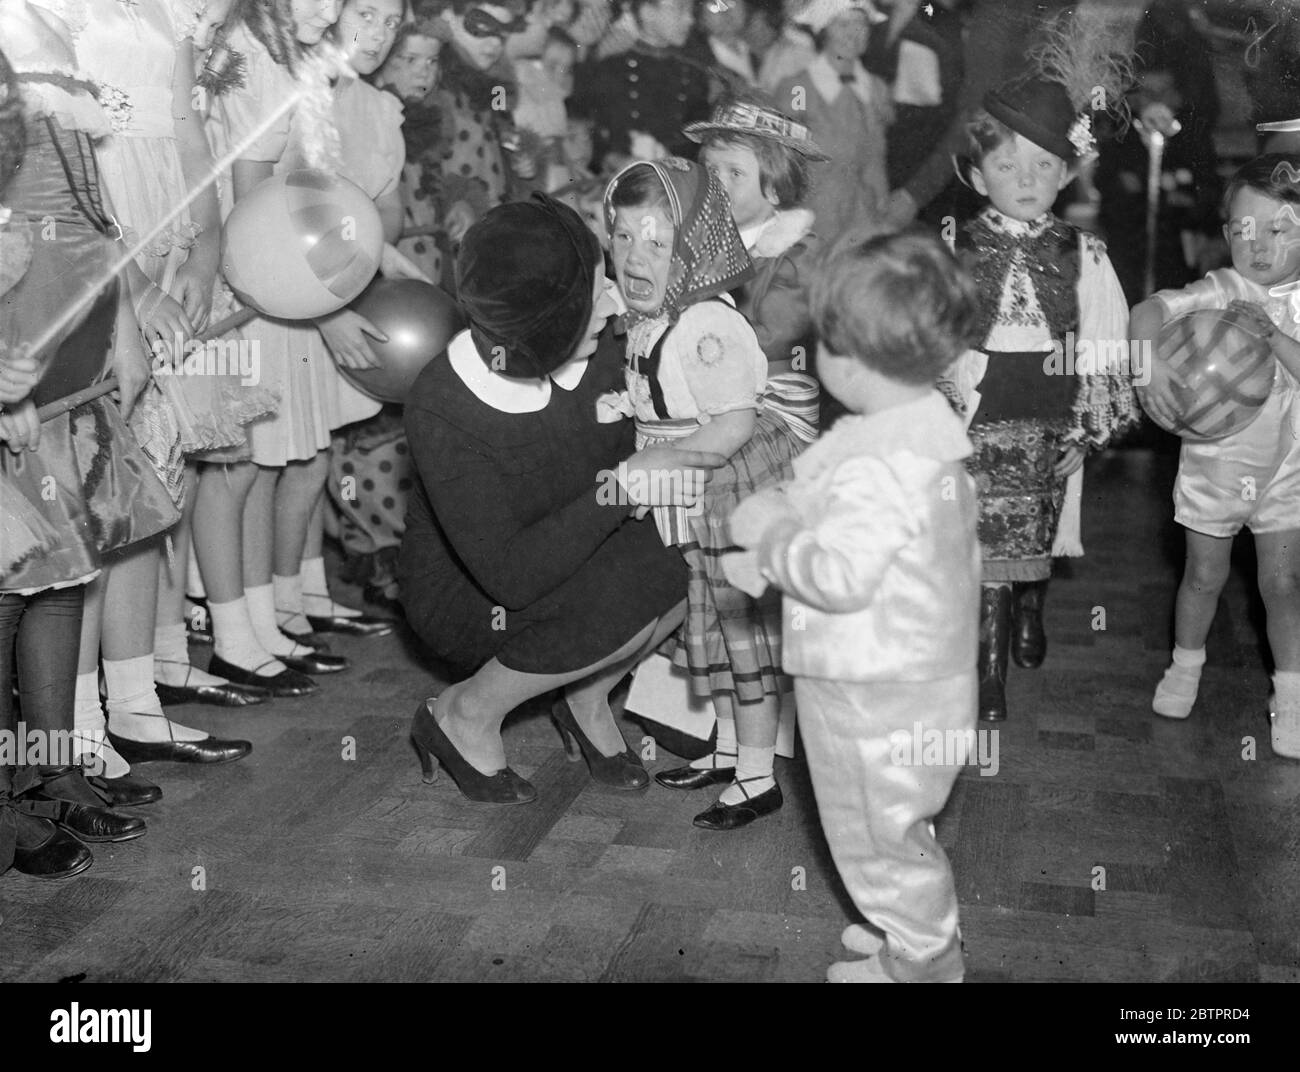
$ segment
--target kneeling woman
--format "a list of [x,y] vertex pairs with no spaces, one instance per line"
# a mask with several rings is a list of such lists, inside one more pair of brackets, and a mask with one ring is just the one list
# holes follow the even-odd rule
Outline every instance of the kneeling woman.
[[[410,623],[437,657],[470,676],[419,707],[411,733],[429,782],[435,756],[470,799],[505,804],[527,803],[537,796],[533,787],[507,766],[499,728],[508,712],[529,699],[563,688],[551,712],[571,751],[579,747],[595,780],[623,790],[645,789],[650,778],[612,720],[607,695],[624,674],[683,621],[687,575],[679,554],[664,548],[644,506],[693,504],[708,474],[725,460],[712,454],[653,447],[634,454],[631,422],[599,423],[596,402],[621,379],[621,354],[597,349],[598,337],[615,308],[598,243],[576,212],[541,197],[497,207],[466,233],[456,266],[458,298],[470,325],[421,375],[406,406],[407,431],[417,474],[399,566],[402,600]],[[626,492],[610,482],[620,472]]]

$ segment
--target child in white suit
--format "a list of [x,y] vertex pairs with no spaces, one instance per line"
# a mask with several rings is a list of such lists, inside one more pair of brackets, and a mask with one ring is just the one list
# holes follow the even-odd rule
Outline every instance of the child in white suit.
[[746,550],[723,563],[731,582],[752,592],[773,584],[784,592],[784,669],[794,676],[800,728],[825,833],[842,880],[860,911],[885,937],[857,924],[845,930],[844,945],[868,959],[836,963],[827,974],[831,981],[960,982],[964,972],[952,871],[930,825],[955,784],[958,766],[902,765],[901,737],[952,731],[970,738],[976,724],[976,655],[980,577],[976,490],[962,463],[972,452],[961,421],[933,386],[936,375],[967,347],[978,326],[974,287],[942,244],[911,232],[842,245],[814,277],[810,300],[821,343],[817,367],[823,385],[851,412],[794,461],[795,480],[746,498],[730,517],[733,541]]

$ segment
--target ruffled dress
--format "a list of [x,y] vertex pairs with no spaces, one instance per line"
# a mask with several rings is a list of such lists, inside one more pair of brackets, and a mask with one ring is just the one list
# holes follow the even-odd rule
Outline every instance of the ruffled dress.
[[[103,181],[128,245],[133,246],[150,235],[136,262],[151,282],[169,293],[200,232],[187,208],[168,219],[189,193],[175,136],[172,100],[177,47],[189,32],[194,12],[183,0],[91,0],[91,18],[75,38],[80,67],[98,86],[113,131],[96,143]],[[192,360],[181,366],[162,362],[132,426],[151,454],[166,452],[173,468],[183,454],[236,447],[245,442],[245,424],[275,408],[275,395],[262,388],[241,386],[239,376],[217,375],[212,362]],[[159,400],[165,400],[167,412],[159,412]]]
[[[121,247],[113,243],[114,228],[105,211],[91,136],[105,131],[103,116],[75,71],[25,71],[18,69],[28,107],[25,160],[4,194],[15,227],[23,223],[49,240],[32,242],[31,262],[19,280],[0,299],[0,350],[33,345],[42,364],[42,378],[31,398],[38,407],[85,388],[104,376],[111,350],[119,284],[107,271]],[[5,522],[0,557],[0,591],[24,595],[87,582],[99,571],[105,554],[167,530],[180,518],[171,498],[123,421],[116,404],[103,395],[44,422],[39,450],[16,455],[0,447],[0,484]],[[78,304],[77,315],[64,318]]]

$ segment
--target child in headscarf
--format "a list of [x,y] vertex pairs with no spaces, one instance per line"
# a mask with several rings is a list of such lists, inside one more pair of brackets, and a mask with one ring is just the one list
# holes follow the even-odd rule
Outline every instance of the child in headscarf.
[[700,508],[655,510],[662,538],[681,549],[690,569],[687,619],[675,646],[674,661],[688,669],[695,694],[711,697],[718,719],[717,751],[692,766],[659,775],[660,784],[685,790],[726,783],[719,801],[695,819],[696,826],[733,830],[781,807],[782,795],[773,773],[780,693],[790,688],[781,671],[780,599],[753,599],[729,584],[721,571],[721,552],[732,547],[725,521],[741,498],[791,475],[791,462],[813,432],[769,379],[768,363],[754,331],[727,294],[754,274],[720,182],[700,165],[672,158],[626,167],[610,183],[605,202],[615,274],[629,309],[627,395],[619,401],[637,418],[638,446],[667,442],[728,457],[730,463],[714,472]]

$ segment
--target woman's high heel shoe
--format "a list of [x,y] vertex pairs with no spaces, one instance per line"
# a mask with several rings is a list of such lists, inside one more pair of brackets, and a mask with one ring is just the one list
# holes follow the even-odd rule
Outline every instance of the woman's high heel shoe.
[[579,726],[567,702],[561,698],[552,705],[551,716],[562,738],[570,761],[576,762],[580,758],[585,759],[593,779],[599,783],[619,790],[638,791],[647,788],[651,778],[637,755],[629,748],[614,756],[606,756],[593,745]]
[[490,775],[481,773],[464,758],[437,724],[429,701],[425,701],[416,710],[410,736],[419,758],[425,784],[435,784],[437,776],[434,758],[447,770],[464,796],[475,802],[511,805],[529,803],[536,799],[536,789],[508,766]]

